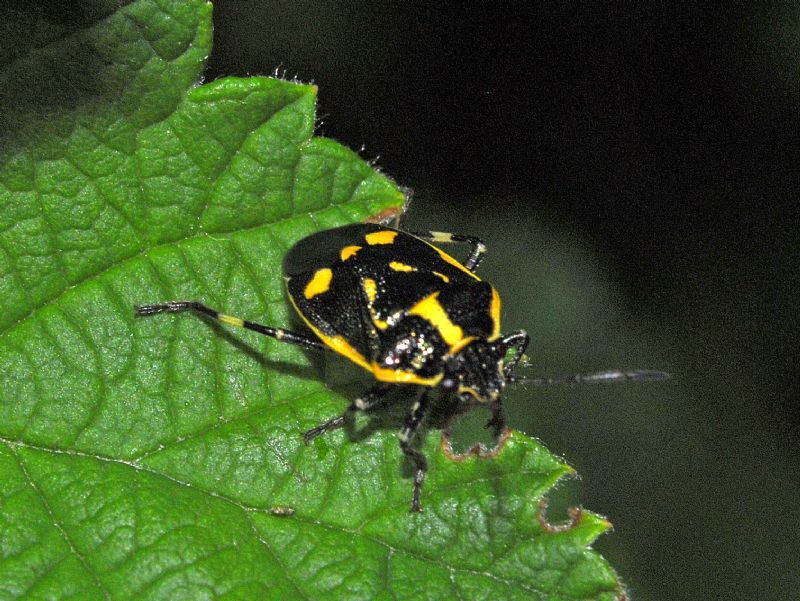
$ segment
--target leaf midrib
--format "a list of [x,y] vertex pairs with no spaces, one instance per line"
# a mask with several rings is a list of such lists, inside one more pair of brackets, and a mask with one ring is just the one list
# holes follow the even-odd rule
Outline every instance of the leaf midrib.
[[[23,461],[16,452],[16,448],[23,448],[41,452],[94,460],[99,462],[124,465],[132,469],[158,478],[162,478],[174,485],[203,494],[232,506],[243,512],[244,517],[253,530],[253,536],[261,545],[265,544],[258,532],[258,528],[252,521],[251,516],[258,513],[272,518],[271,507],[258,507],[245,504],[231,497],[179,479],[161,471],[129,461],[76,451],[58,449],[30,444],[0,437],[0,442],[6,445],[14,456],[31,488],[44,505],[55,525],[61,531],[70,549],[76,556],[84,567],[96,579],[102,591],[106,591],[99,576],[95,573],[70,541],[68,532],[58,521],[50,509],[48,498],[36,485],[35,480],[28,474]],[[361,537],[375,544],[395,552],[403,553],[412,558],[423,563],[432,564],[451,572],[459,572],[487,578],[511,587],[517,587],[537,595],[541,598],[546,598],[548,593],[534,588],[522,581],[508,580],[489,573],[446,563],[433,557],[419,554],[411,549],[395,545],[363,531],[363,524],[353,529],[322,521],[304,517],[295,513],[290,519],[338,533]],[[499,475],[473,479],[447,488],[452,489],[470,486],[477,482],[491,481],[501,479]],[[376,513],[384,514],[405,504],[399,502],[381,507]],[[522,476],[531,475],[541,476],[542,472],[525,470],[517,473]],[[270,555],[274,554],[273,550],[267,545]]]

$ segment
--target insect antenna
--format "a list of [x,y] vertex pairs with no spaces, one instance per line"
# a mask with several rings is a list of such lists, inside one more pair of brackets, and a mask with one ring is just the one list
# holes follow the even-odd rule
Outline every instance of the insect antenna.
[[636,370],[630,371],[608,370],[599,372],[584,374],[575,374],[553,378],[545,377],[530,378],[513,375],[508,378],[507,383],[534,386],[543,386],[573,384],[597,383],[639,382],[667,380],[671,374],[656,370]]

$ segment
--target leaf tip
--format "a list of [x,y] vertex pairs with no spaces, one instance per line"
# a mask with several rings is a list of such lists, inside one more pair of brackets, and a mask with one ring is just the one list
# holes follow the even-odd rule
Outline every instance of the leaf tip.
[[405,211],[405,206],[389,206],[371,215],[364,219],[364,223],[369,223],[386,225],[390,225],[393,223],[397,223],[404,213]]

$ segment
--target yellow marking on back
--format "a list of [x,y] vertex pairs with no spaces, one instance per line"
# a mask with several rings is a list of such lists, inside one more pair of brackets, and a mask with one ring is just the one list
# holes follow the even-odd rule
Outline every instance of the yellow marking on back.
[[390,261],[389,266],[392,270],[402,272],[411,272],[416,271],[416,268],[412,266],[396,261]]
[[340,252],[340,257],[342,261],[345,261],[357,253],[363,247],[355,245],[351,245],[343,248]]
[[493,326],[492,336],[487,340],[492,341],[499,338],[501,326],[500,318],[501,302],[499,294],[492,286],[492,297],[489,311]]
[[452,322],[443,306],[439,303],[438,298],[439,292],[437,291],[417,302],[408,312],[409,315],[418,315],[433,325],[439,332],[445,342],[452,348],[460,343],[464,338],[462,328]]
[[318,332],[317,334],[325,344],[337,352],[343,355],[356,364],[370,371],[370,367],[363,355],[360,354],[353,346],[349,344],[345,338],[340,335],[330,337]]
[[310,322],[299,308],[291,294],[288,294],[289,300],[297,313],[303,321],[322,342],[336,352],[344,356],[353,362],[366,370],[371,372],[372,368],[361,353],[360,353],[341,336],[328,336],[321,331],[314,324]]
[[454,355],[461,351],[465,347],[472,342],[478,338],[474,336],[466,336],[459,341],[455,344],[451,346],[449,353],[452,355]]
[[470,394],[477,401],[481,403],[486,403],[487,399],[479,395],[478,391],[473,388],[464,386],[459,386],[458,390],[458,394]]
[[451,256],[440,249],[433,245],[429,245],[437,251],[442,259],[446,262],[454,266],[480,282],[480,278]]
[[436,276],[443,280],[445,283],[449,283],[450,279],[449,277],[441,273],[435,271],[431,272]]
[[441,373],[429,378],[424,378],[413,372],[381,367],[377,362],[373,361],[370,368],[376,379],[380,381],[405,384],[412,384],[428,386],[434,386],[438,385],[444,375]]
[[370,305],[374,302],[377,297],[377,284],[375,280],[370,278],[364,278],[362,281],[362,286],[367,297]]
[[370,245],[392,244],[398,233],[398,232],[390,230],[383,230],[370,233],[365,236],[366,242]]
[[375,280],[370,278],[364,278],[362,281],[362,287],[368,299],[368,307],[373,324],[379,329],[384,330],[388,328],[388,322],[381,320],[374,308],[373,304],[377,297],[377,284]]
[[217,319],[223,323],[233,326],[240,327],[244,327],[244,320],[236,317],[224,314],[218,314]]
[[318,270],[317,270],[312,278],[305,287],[304,292],[306,299],[310,299],[320,294],[322,294],[328,291],[332,278],[332,272],[330,268],[323,268]]

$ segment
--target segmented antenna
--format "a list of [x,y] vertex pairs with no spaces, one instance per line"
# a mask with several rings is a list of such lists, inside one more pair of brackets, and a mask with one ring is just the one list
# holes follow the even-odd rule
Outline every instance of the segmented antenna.
[[536,386],[545,386],[570,384],[635,382],[658,381],[670,378],[670,374],[662,371],[652,370],[636,370],[632,371],[609,370],[605,371],[586,374],[575,374],[553,378],[531,378],[512,376],[508,379],[508,384],[516,384]]

